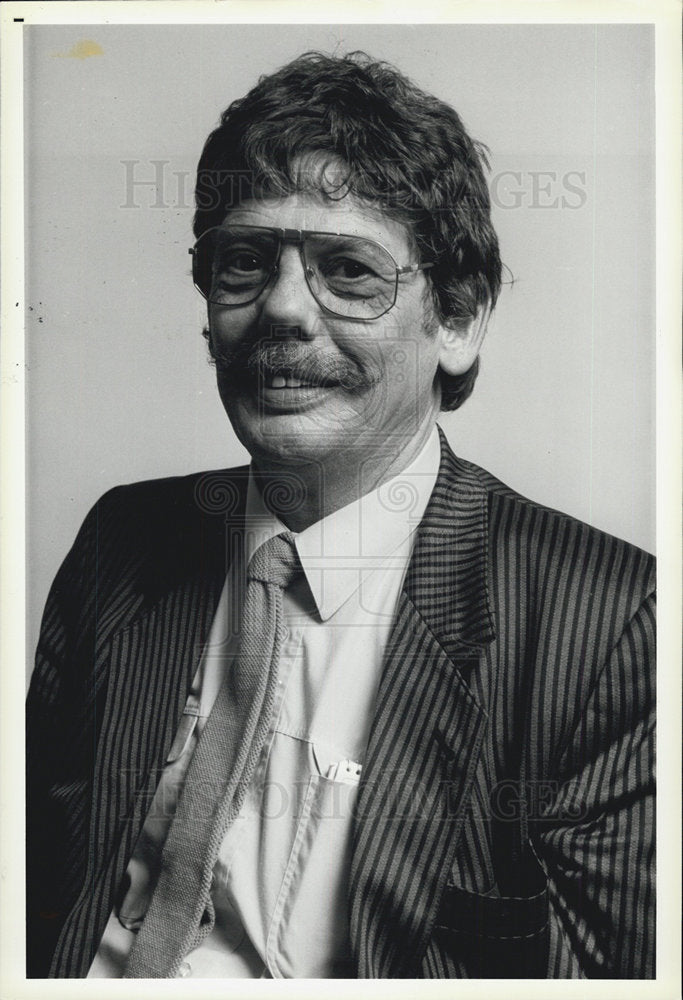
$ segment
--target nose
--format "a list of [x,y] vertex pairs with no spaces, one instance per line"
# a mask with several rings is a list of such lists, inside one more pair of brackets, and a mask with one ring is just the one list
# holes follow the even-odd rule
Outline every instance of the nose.
[[320,319],[321,311],[306,281],[303,261],[298,247],[290,245],[282,248],[277,271],[261,297],[261,321],[271,327],[293,327],[298,329],[303,337],[310,338],[315,334],[316,325]]

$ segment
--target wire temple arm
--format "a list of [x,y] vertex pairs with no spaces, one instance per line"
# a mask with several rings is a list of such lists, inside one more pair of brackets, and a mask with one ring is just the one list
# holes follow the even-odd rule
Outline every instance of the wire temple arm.
[[417,264],[412,264],[401,267],[397,267],[397,271],[398,275],[412,273],[430,268],[434,266],[434,261],[429,263]]

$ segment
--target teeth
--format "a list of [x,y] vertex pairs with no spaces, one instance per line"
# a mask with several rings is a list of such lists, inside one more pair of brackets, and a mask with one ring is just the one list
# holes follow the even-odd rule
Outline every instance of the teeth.
[[280,372],[273,374],[268,373],[265,379],[267,387],[276,389],[291,388],[314,388],[313,384],[303,381],[298,377],[288,373],[284,374]]

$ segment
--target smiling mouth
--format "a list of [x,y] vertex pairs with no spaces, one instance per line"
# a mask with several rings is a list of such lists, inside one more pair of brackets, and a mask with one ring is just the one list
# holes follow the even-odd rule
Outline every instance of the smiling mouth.
[[339,383],[323,378],[312,379],[309,375],[300,374],[284,369],[278,370],[264,370],[263,375],[263,383],[266,388],[278,390],[291,389],[318,389],[331,388]]

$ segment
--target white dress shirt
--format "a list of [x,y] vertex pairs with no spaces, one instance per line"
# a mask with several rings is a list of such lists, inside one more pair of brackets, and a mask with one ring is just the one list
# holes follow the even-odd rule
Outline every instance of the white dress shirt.
[[[436,479],[440,452],[437,428],[411,465],[382,486],[294,536],[304,575],[285,593],[284,608],[288,631],[279,662],[279,687],[271,728],[240,814],[224,837],[214,871],[212,899],[217,919],[210,935],[185,959],[179,975],[206,978],[255,978],[350,977],[347,898],[352,813],[367,743],[384,652],[415,536]],[[212,628],[164,774],[127,871],[122,903],[113,911],[88,977],[120,977],[154,886],[156,865],[196,741],[224,676],[237,652],[243,584],[235,561],[230,570],[214,618]],[[251,478],[246,502],[245,565],[260,545],[286,528],[266,507]]]

